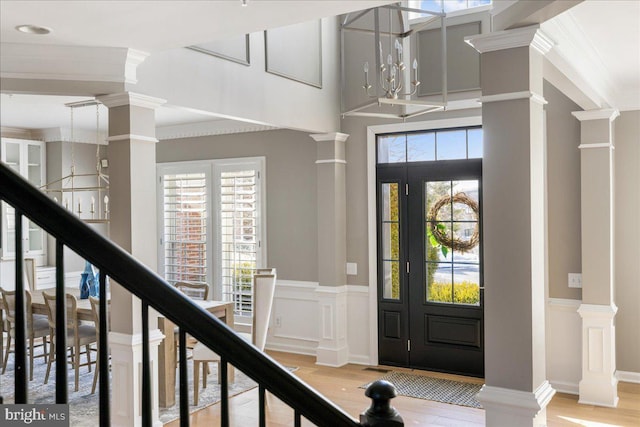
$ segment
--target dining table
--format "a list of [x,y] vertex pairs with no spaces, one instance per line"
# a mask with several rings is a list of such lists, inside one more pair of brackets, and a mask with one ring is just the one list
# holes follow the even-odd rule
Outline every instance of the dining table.
[[[159,398],[158,402],[160,407],[172,407],[176,402],[176,353],[175,348],[176,344],[174,336],[175,324],[158,312],[158,328],[164,337],[158,348],[158,388]],[[234,303],[229,301],[199,300],[193,300],[193,302],[209,312],[225,323],[231,328],[234,329]],[[67,288],[66,292],[77,297],[76,311],[79,320],[93,322],[94,319],[89,299],[79,299],[80,290],[76,288]],[[37,314],[48,314],[42,290],[32,291],[32,313]],[[234,382],[234,368],[229,365],[228,374],[228,381]],[[2,351],[2,334],[5,322],[0,322],[0,351]],[[43,290],[55,294],[55,287]],[[2,304],[0,304],[0,313],[2,313]]]
[[[176,402],[176,353],[175,348],[176,344],[174,336],[175,324],[165,317],[159,314],[158,321],[158,327],[160,331],[165,337],[158,347],[158,375],[159,379],[158,400],[159,406],[164,408],[173,406]],[[232,329],[234,328],[234,303],[230,301],[202,300],[197,300],[193,299],[192,301],[225,323]],[[228,373],[228,382],[234,382],[234,371],[233,367],[229,366]]]

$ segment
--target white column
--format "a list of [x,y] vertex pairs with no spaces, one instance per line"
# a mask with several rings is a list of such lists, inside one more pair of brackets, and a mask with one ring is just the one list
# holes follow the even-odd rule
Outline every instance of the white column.
[[543,116],[542,71],[543,57],[553,44],[536,25],[471,37],[466,40],[481,53],[482,121],[484,135],[483,180],[484,280],[485,284],[485,385],[477,396],[484,407],[487,426],[546,426],[546,406],[555,392],[546,380],[545,357],[545,301],[544,297],[546,274],[546,153]]
[[348,135],[340,133],[310,135],[317,143],[317,195],[318,217],[318,267],[319,287],[316,292],[318,298],[320,319],[319,332],[320,341],[317,350],[317,365],[341,366],[348,363],[347,323],[346,258],[346,172],[345,145]]
[[[98,97],[100,101],[109,108],[108,151],[110,182],[110,238],[140,261],[153,270],[157,269],[156,187],[155,124],[155,109],[166,101],[139,94],[125,92]],[[142,310],[140,300],[115,282],[111,280],[111,331],[109,336],[112,356],[112,426],[141,426],[142,335]],[[158,329],[150,329],[150,361],[152,368],[152,425],[161,426],[158,415],[158,355],[157,348],[163,336]],[[154,320],[150,318],[149,325],[157,325]]]
[[614,254],[614,143],[613,122],[619,113],[616,109],[597,110],[573,112],[573,114],[581,123],[581,201],[582,253],[582,304],[578,310],[582,320],[582,379],[579,384],[579,403],[611,407],[617,406],[618,400],[617,390],[614,316],[617,310],[614,300],[615,259]]

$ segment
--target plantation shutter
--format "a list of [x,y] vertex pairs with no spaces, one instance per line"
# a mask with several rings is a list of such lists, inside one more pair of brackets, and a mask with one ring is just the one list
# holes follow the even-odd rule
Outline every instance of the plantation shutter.
[[254,168],[220,172],[220,195],[221,199],[220,214],[222,292],[224,301],[233,301],[235,305],[235,314],[241,316],[252,316],[252,276],[258,266],[259,253],[258,206],[258,183],[259,173]]
[[167,174],[161,176],[163,212],[163,221],[162,240],[164,263],[164,278],[172,284],[178,281],[185,281],[199,283],[207,283],[207,227],[208,213],[207,202],[206,173],[197,173]]

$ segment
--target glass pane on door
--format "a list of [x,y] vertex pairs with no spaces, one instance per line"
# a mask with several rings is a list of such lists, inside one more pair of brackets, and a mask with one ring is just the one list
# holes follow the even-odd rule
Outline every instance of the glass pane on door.
[[383,278],[383,299],[400,300],[400,233],[399,210],[399,183],[381,183],[382,223],[381,249]]
[[425,225],[425,240],[426,302],[437,303],[479,305],[480,273],[479,198],[479,180],[453,180],[451,181],[433,181],[424,183]]

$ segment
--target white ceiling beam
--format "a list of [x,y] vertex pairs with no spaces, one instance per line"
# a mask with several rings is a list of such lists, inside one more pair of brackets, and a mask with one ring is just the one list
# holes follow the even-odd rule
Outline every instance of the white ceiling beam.
[[22,93],[91,96],[122,91],[127,83],[132,84],[137,83],[136,69],[148,56],[145,52],[125,48],[48,45],[10,43],[0,43],[0,67],[1,89],[3,93]]
[[521,0],[511,4],[507,7],[495,14],[493,18],[493,31],[499,31],[543,23],[582,2],[584,0]]

